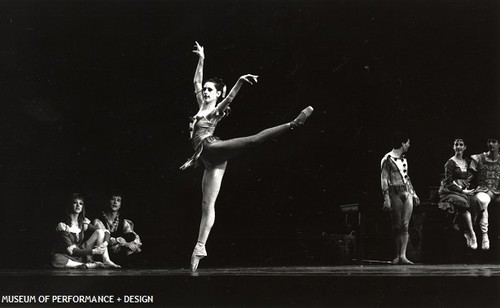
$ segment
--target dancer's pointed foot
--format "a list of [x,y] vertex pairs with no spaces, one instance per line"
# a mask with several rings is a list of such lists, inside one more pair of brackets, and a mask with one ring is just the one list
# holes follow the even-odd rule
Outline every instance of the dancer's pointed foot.
[[193,272],[197,271],[198,266],[201,259],[207,256],[206,247],[205,249],[205,244],[198,242],[195,247],[192,254],[191,259],[191,271]]
[[121,266],[111,261],[106,261],[108,262],[103,262],[104,268],[121,268]]
[[303,126],[307,118],[312,114],[314,110],[312,106],[309,106],[304,109],[301,112],[290,124],[292,129],[294,128]]
[[405,257],[401,257],[399,261],[399,264],[404,265],[410,265],[414,264],[413,262],[409,260]]
[[475,234],[472,230],[472,234],[464,233],[464,237],[466,238],[467,246],[472,249],[474,250],[477,249],[478,245],[477,244],[477,239]]

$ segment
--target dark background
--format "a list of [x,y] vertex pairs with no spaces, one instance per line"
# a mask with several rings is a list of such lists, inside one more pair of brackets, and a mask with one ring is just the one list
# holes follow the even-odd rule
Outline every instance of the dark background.
[[380,208],[379,161],[390,149],[390,131],[408,131],[412,145],[408,155],[413,183],[423,200],[428,196],[428,186],[438,185],[445,161],[451,156],[454,136],[467,138],[468,154],[486,151],[485,138],[499,134],[499,6],[497,1],[179,1],[0,1],[0,219],[2,242],[1,265],[7,268],[39,267],[48,266],[50,236],[70,194],[77,191],[84,193],[90,219],[96,216],[112,191],[123,192],[123,215],[133,220],[144,243],[144,258],[154,267],[186,267],[197,236],[200,214],[202,168],[181,171],[177,168],[193,153],[188,140],[188,118],[197,111],[193,94],[192,79],[197,60],[191,49],[196,39],[206,48],[205,77],[221,76],[230,87],[242,73],[259,74],[259,85],[243,88],[233,103],[233,113],[218,126],[217,135],[224,138],[247,135],[293,119],[306,105],[313,105],[316,111],[303,129],[230,161],[217,204],[217,221],[207,245],[210,257],[202,265],[247,266],[321,263],[321,251],[316,244],[322,233],[345,232],[339,205],[364,199],[372,209]]

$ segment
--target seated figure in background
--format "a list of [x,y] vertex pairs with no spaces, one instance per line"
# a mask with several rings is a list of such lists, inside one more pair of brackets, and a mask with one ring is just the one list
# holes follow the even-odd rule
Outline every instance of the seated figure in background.
[[100,219],[94,219],[93,224],[94,228],[105,230],[110,233],[110,237],[108,241],[109,245],[109,249],[112,256],[124,264],[129,264],[131,255],[138,253],[141,251],[142,242],[139,236],[134,230],[134,225],[132,221],[121,217],[119,212],[122,205],[122,198],[120,194],[115,194],[110,197],[109,203],[105,206]]
[[[103,230],[99,230],[89,227],[90,220],[85,217],[84,199],[80,194],[76,193],[72,195],[72,200],[68,204],[66,210],[66,214],[62,222],[59,222],[56,228],[56,237],[52,253],[52,265],[56,268],[118,268],[121,267],[110,260],[106,240],[109,235]],[[95,262],[92,257],[102,257],[102,262]],[[84,235],[87,230],[92,233],[87,240]]]
[[462,218],[461,224],[468,247],[472,249],[477,249],[478,245],[476,235],[473,228],[473,222],[481,211],[479,200],[474,195],[474,190],[469,189],[470,181],[469,164],[463,155],[466,148],[465,143],[463,139],[455,139],[453,146],[454,156],[448,159],[444,166],[445,168],[445,176],[441,183],[439,194],[440,199],[439,208],[455,213]]
[[472,159],[470,169],[477,186],[475,190],[475,194],[484,209],[479,220],[479,225],[482,233],[481,242],[481,248],[487,251],[490,247],[490,240],[488,234],[490,221],[489,216],[491,216],[496,220],[494,225],[495,229],[495,238],[498,238],[500,225],[499,217],[500,189],[500,160],[498,139],[494,138],[489,138],[487,142],[488,151],[480,154],[472,155]]

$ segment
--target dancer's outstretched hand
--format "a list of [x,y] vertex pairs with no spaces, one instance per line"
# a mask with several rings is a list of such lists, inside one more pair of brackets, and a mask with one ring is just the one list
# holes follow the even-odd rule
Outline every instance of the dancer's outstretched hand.
[[204,47],[200,45],[196,40],[195,43],[193,53],[197,54],[200,58],[204,58],[205,57],[204,52]]
[[257,80],[258,76],[258,75],[247,74],[242,76],[239,79],[244,81],[252,85],[258,82]]

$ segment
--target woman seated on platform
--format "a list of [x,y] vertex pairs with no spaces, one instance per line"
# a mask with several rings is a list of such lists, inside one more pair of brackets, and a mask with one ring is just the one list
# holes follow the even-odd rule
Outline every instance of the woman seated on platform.
[[[98,229],[94,230],[89,227],[90,220],[85,217],[84,198],[79,193],[74,193],[66,209],[66,214],[62,222],[59,222],[56,228],[56,237],[52,253],[52,265],[56,268],[118,268],[121,267],[110,260],[105,237],[109,237],[109,233]],[[84,239],[85,231],[91,231],[90,238]],[[94,256],[100,256],[102,262],[92,260]]]
[[463,139],[455,139],[453,146],[455,155],[449,159],[445,164],[445,176],[441,183],[439,191],[440,200],[439,207],[452,213],[457,213],[457,216],[462,218],[461,224],[467,242],[467,246],[472,249],[477,249],[477,239],[473,227],[473,222],[481,210],[479,200],[473,195],[474,191],[469,188],[470,175],[468,169],[469,164],[463,156],[466,146]]

